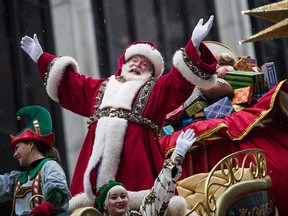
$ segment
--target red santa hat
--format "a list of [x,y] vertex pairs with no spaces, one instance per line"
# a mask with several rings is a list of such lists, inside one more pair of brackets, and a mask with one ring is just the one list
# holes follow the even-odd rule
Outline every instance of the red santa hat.
[[154,67],[154,78],[159,78],[162,74],[164,70],[164,61],[162,56],[154,43],[147,41],[136,41],[127,48],[122,56],[119,58],[118,63],[119,68],[120,68],[132,57],[136,55],[142,55],[149,59],[153,65]]

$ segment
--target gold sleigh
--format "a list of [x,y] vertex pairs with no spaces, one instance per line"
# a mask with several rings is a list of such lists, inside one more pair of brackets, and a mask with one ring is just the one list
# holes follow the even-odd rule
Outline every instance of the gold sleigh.
[[200,173],[189,177],[177,182],[177,189],[180,196],[184,197],[187,203],[187,212],[186,216],[191,215],[219,216],[228,215],[250,216],[267,215],[279,216],[276,207],[275,208],[272,190],[272,182],[271,177],[267,174],[266,159],[266,153],[260,149],[249,149],[236,152],[227,156],[218,162],[209,173]]

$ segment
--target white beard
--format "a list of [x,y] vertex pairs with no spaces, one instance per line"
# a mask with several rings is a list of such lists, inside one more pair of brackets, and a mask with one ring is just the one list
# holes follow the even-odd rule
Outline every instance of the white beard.
[[147,72],[143,73],[141,73],[138,75],[134,74],[130,72],[132,68],[128,68],[127,63],[123,65],[122,68],[121,76],[127,81],[138,80],[143,80],[148,81],[151,77],[153,73],[152,71]]

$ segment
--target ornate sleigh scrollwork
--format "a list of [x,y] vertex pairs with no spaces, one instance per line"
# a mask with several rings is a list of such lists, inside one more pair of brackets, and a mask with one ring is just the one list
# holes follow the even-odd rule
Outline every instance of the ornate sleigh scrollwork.
[[[240,197],[244,197],[249,193],[253,194],[267,189],[268,192],[265,194],[265,198],[268,197],[265,204],[266,204],[265,209],[263,206],[259,208],[255,207],[251,215],[262,215],[263,211],[270,213],[265,215],[275,215],[275,209],[273,197],[270,199],[272,184],[271,178],[267,175],[266,154],[262,149],[249,149],[236,152],[227,156],[217,163],[207,175],[203,175],[204,177],[205,185],[202,192],[204,195],[201,201],[197,202],[193,207],[186,215],[192,215],[193,211],[200,215],[212,216],[217,215],[225,215],[228,211],[227,209],[233,206],[232,200],[236,200]],[[251,213],[249,208],[245,209],[237,209],[237,215],[248,215],[247,212]],[[243,187],[247,189],[246,193],[240,194],[239,191],[243,191]],[[195,181],[192,175],[191,182]],[[245,211],[245,213],[240,213]],[[187,182],[185,182],[186,186]]]

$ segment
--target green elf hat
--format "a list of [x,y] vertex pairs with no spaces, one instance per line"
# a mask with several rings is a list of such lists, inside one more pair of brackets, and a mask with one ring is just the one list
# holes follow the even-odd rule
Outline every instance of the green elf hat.
[[104,203],[109,190],[113,187],[119,185],[126,189],[122,183],[115,181],[111,180],[106,184],[105,184],[99,188],[96,194],[95,199],[95,206],[103,215],[104,211]]
[[21,108],[16,114],[17,116],[17,120],[21,120],[22,117],[28,117],[30,120],[25,128],[15,136],[11,135],[10,134],[11,140],[11,144],[13,148],[15,147],[16,143],[29,140],[39,141],[50,146],[52,145],[55,139],[54,133],[52,131],[52,122],[51,117],[49,111],[44,108],[40,106],[29,106]]

